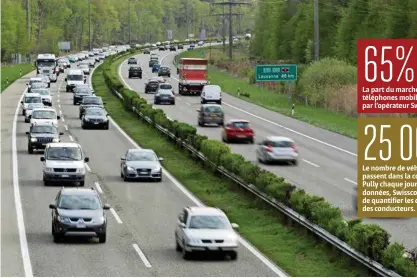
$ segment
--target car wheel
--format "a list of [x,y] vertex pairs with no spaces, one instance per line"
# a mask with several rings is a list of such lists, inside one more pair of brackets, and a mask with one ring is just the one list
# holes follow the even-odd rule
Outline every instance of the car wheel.
[[231,251],[233,252],[230,252],[229,256],[231,260],[235,261],[236,259],[237,261],[237,256],[238,258],[237,253],[236,251]]
[[30,120],[25,118],[25,123],[29,123],[30,121]]
[[294,166],[297,166],[298,164],[298,160],[295,160],[292,162]]
[[102,233],[104,234],[100,234],[99,237],[99,243],[105,243],[106,241],[106,233]]
[[126,182],[129,180],[124,174],[123,177],[123,181]]
[[184,249],[185,244],[184,240],[183,242],[182,255],[183,259],[188,260],[190,257],[190,252],[186,251],[185,247]]
[[224,126],[224,122],[222,122],[219,124],[222,128]]
[[83,123],[81,125],[82,130],[83,129],[85,129],[85,127]]
[[49,186],[50,183],[48,182],[50,181],[44,180],[43,179],[44,186]]
[[122,171],[121,170],[120,177],[123,178],[124,178],[124,175]]
[[129,74],[128,78],[130,79],[131,77]]
[[63,238],[63,236],[59,234],[55,233],[53,236],[54,242],[57,243],[61,242]]
[[221,105],[222,101],[220,100],[216,102],[218,103],[217,104]]
[[109,130],[109,125],[110,124],[106,125],[104,129],[107,130]]
[[73,101],[73,105],[77,105],[77,102],[75,101]]
[[85,181],[80,181],[79,184],[80,187],[83,187],[85,185]]
[[254,139],[253,138],[249,140],[250,145],[251,144],[254,144]]
[[179,244],[177,239],[175,240],[176,246],[176,250],[177,252],[181,252],[182,250],[181,246]]
[[33,154],[33,148],[29,146],[28,147],[28,152],[29,154]]

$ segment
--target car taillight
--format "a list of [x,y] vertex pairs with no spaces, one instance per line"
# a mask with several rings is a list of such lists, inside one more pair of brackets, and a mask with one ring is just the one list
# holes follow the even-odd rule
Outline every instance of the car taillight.
[[292,148],[294,152],[298,153],[298,150],[296,146],[294,145],[296,144],[292,144],[291,148]]
[[53,68],[53,72],[55,75],[56,71],[56,68]]
[[269,152],[273,152],[273,146],[272,145],[268,145],[266,149],[268,153]]

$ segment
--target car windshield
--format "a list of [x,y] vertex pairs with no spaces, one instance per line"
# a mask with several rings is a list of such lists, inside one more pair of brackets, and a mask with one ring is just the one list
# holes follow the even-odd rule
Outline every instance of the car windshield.
[[293,142],[289,141],[271,141],[273,142],[269,142],[268,145],[272,145],[272,147],[285,148],[289,148],[293,146]]
[[169,90],[159,90],[159,94],[162,95],[172,95],[172,92]]
[[72,195],[66,194],[61,195],[61,196],[59,200],[58,207],[59,209],[72,210],[97,210],[101,208],[101,204],[99,200],[96,196],[88,194],[89,195],[84,195],[76,194]]
[[103,110],[99,109],[87,109],[85,113],[86,115],[97,116],[104,116],[105,114]]
[[79,75],[78,74],[74,75],[69,75],[67,76],[67,80],[76,81],[83,81],[83,75]]
[[172,88],[173,87],[169,84],[161,84],[159,88],[165,90],[171,90]]
[[57,128],[55,126],[51,125],[40,126],[34,125],[36,126],[32,126],[31,131],[31,133],[44,133],[53,134],[57,133]]
[[56,113],[55,111],[41,110],[35,110],[34,112],[33,110],[32,118],[35,119],[55,119],[56,117]]
[[25,103],[42,103],[42,101],[41,97],[35,96],[31,96],[29,97],[25,97],[24,102]]
[[55,65],[55,60],[47,61],[42,61],[38,60],[37,62],[37,66],[38,68],[45,67],[54,67]]
[[236,128],[249,128],[249,123],[247,122],[234,122],[230,124],[232,125],[232,126]]
[[207,106],[209,107],[204,107],[204,112],[211,113],[222,113],[223,111],[221,107],[215,106]]
[[31,80],[29,83],[29,85],[32,85],[36,83],[42,83],[42,80],[36,79],[38,80]]
[[157,160],[155,154],[154,154],[150,152],[129,152],[126,158],[127,161],[155,161]]
[[101,105],[102,103],[101,99],[97,98],[85,98],[84,96],[82,104],[90,104]]
[[77,161],[82,160],[82,153],[80,148],[78,147],[50,147],[48,150],[46,157],[47,160],[66,160]]
[[34,104],[29,104],[27,110],[32,110],[38,108],[42,108],[44,107],[43,103],[32,103]]
[[189,229],[227,229],[230,227],[227,218],[223,216],[200,215],[199,215],[197,216],[191,216],[189,225]]

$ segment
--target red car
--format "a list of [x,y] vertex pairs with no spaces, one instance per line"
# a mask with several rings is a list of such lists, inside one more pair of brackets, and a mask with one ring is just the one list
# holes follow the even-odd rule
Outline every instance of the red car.
[[254,143],[255,135],[253,130],[250,126],[250,125],[249,121],[245,120],[238,120],[234,119],[236,120],[230,120],[224,127],[222,131],[222,138],[223,142],[238,141],[243,141],[248,142],[252,144]]

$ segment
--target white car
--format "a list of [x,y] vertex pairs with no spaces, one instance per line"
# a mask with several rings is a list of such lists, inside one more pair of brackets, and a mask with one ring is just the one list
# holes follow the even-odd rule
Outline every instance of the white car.
[[26,111],[29,105],[34,103],[38,103],[43,104],[41,96],[37,93],[26,93],[24,96],[23,100],[21,101],[22,107],[22,115],[24,116],[26,115]]
[[40,159],[43,164],[43,181],[45,186],[55,182],[78,182],[80,186],[84,186],[86,169],[85,168],[85,162],[89,162],[89,158],[84,155],[81,145],[74,142],[61,142],[57,143],[48,143],[45,149],[44,155]]
[[79,64],[78,67],[81,71],[82,70],[85,75],[89,75],[90,73],[90,64],[88,63],[81,63],[83,64]]
[[238,225],[230,222],[228,218],[224,212],[217,208],[209,207],[185,207],[179,215],[175,232],[176,251],[181,252],[184,259],[188,259],[192,253],[204,251],[223,252],[229,256],[231,260],[237,260],[238,236],[234,229],[238,229]]
[[28,92],[30,92],[31,89],[33,84],[35,83],[39,83],[42,84],[43,82],[43,78],[41,77],[33,77],[31,78],[30,78],[28,83],[27,84],[28,88]]
[[58,121],[61,117],[59,116],[54,108],[48,108],[44,107],[46,108],[38,108],[34,109],[30,118],[30,122],[31,124],[44,123],[53,124],[54,126],[58,126]]
[[216,85],[205,85],[202,90],[201,97],[201,104],[204,104],[210,102],[214,102],[218,104],[221,104],[222,98],[222,90],[220,86]]
[[284,162],[291,163],[294,165],[298,165],[298,161],[299,153],[297,148],[293,140],[289,138],[285,137],[277,136],[268,136],[263,141],[258,144],[259,145],[256,151],[256,154],[258,161],[265,164],[275,162]]
[[25,123],[29,123],[32,115],[33,110],[39,108],[43,108],[46,106],[42,103],[33,103],[29,104],[26,110],[25,117]]
[[39,88],[41,89],[33,89],[32,91],[33,93],[37,93],[41,96],[43,104],[48,106],[52,106],[52,95],[48,89],[44,88]]

